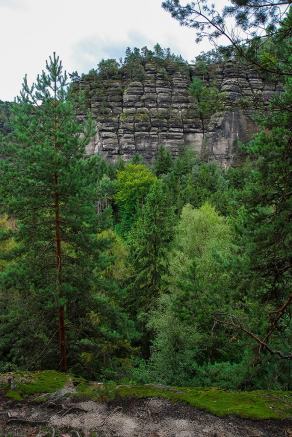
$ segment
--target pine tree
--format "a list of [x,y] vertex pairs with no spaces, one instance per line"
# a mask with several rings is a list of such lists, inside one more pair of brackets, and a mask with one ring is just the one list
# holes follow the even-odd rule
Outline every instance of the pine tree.
[[168,150],[163,147],[159,147],[159,148],[155,156],[154,167],[155,174],[158,176],[169,173],[172,167],[173,163],[172,155],[171,154]]
[[[56,331],[54,327],[57,311],[60,358],[58,359],[62,370],[67,371],[67,352],[65,325],[80,316],[90,285],[94,249],[97,249],[97,241],[94,235],[95,211],[94,205],[95,195],[92,159],[84,159],[84,150],[92,132],[91,123],[84,128],[77,122],[74,103],[68,96],[68,78],[59,57],[54,53],[33,85],[29,86],[25,76],[18,103],[13,108],[12,122],[13,136],[4,149],[5,160],[1,161],[1,188],[6,212],[16,219],[16,239],[20,252],[18,262],[0,276],[0,287],[7,292],[15,290],[25,299],[34,299],[35,305],[34,310],[44,315],[46,322],[46,339]],[[46,345],[38,343],[38,339],[31,350],[40,349]],[[37,330],[39,326],[33,326],[31,330]],[[52,357],[48,365],[54,365]],[[51,356],[56,358],[54,351]]]
[[133,267],[133,277],[131,278],[130,293],[131,312],[138,321],[139,328],[142,333],[142,351],[146,356],[149,352],[149,336],[145,328],[146,322],[149,312],[153,307],[159,296],[163,287],[163,280],[168,270],[167,253],[173,234],[173,228],[175,219],[174,212],[166,185],[161,180],[157,180],[152,187],[148,195],[140,217],[137,221],[130,235],[130,257]]
[[92,285],[92,298],[82,322],[84,336],[79,338],[80,360],[74,368],[74,371],[88,378],[105,378],[110,380],[123,378],[128,374],[135,351],[131,344],[137,335],[134,323],[130,319],[126,309],[127,294],[126,283],[131,272],[126,244],[120,237],[111,230],[105,230],[97,235],[99,243],[103,245],[103,249],[98,257],[94,271],[94,281]]
[[[255,333],[262,340],[263,344],[258,344],[257,350],[261,352],[269,352],[278,364],[281,374],[285,375],[285,362],[282,358],[291,358],[291,314],[292,300],[291,287],[292,283],[291,254],[292,231],[291,222],[292,146],[292,138],[291,134],[292,120],[291,114],[292,90],[292,79],[287,79],[283,93],[272,102],[270,114],[262,119],[262,131],[258,133],[247,147],[247,151],[254,160],[252,169],[246,183],[241,197],[244,207],[239,210],[239,220],[243,247],[248,258],[247,266],[243,271],[243,277],[241,281],[241,292],[252,297],[245,307],[246,314],[249,314],[244,326],[247,330]],[[260,311],[261,317],[255,312],[250,310],[256,308]],[[277,350],[280,354],[273,352]]]

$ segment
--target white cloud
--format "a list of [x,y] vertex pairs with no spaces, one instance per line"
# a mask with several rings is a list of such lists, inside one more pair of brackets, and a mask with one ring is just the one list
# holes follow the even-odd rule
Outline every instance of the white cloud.
[[1,7],[12,8],[19,7],[23,7],[25,2],[22,0],[0,0],[0,9]]
[[[111,58],[119,60],[124,57],[127,46],[131,48],[136,47],[140,48],[146,45],[148,48],[152,48],[156,43],[157,41],[152,39],[150,36],[137,31],[129,31],[127,35],[122,39],[117,40],[112,37],[112,38],[99,37],[98,35],[93,35],[82,40],[75,44],[72,49],[72,58],[75,63],[78,64],[81,71],[87,71],[91,68],[95,68],[98,63],[101,59],[106,59]],[[175,52],[180,52],[178,48]]]
[[129,32],[128,37],[122,40],[118,40],[97,36],[99,35],[93,35],[81,40],[72,47],[72,61],[78,64],[81,71],[87,71],[91,68],[95,68],[99,61],[103,59],[113,58],[118,60],[124,56],[127,47],[142,46],[146,44],[153,45],[147,37],[135,32]]
[[[123,56],[127,46],[152,46],[157,42],[189,60],[193,59],[203,48],[208,48],[208,44],[204,43],[199,46],[195,44],[194,30],[181,27],[161,6],[162,0],[95,0],[53,0],[0,0],[1,13],[0,20],[0,39],[2,43],[0,47],[1,60],[0,81],[0,100],[12,100],[20,88],[22,78],[26,72],[32,81],[43,67],[47,58],[54,50],[60,56],[65,67],[69,72],[75,70],[81,73],[95,67],[102,58]],[[225,0],[217,0],[221,3]]]

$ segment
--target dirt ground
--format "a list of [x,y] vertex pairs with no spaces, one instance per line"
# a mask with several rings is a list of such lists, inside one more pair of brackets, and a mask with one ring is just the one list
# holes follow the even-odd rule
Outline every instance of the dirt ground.
[[91,401],[74,402],[70,399],[53,398],[42,404],[10,401],[0,395],[0,437],[130,437],[242,437],[246,436],[255,437],[292,437],[292,421],[254,421],[231,417],[220,418],[187,405],[154,398],[148,399],[140,399],[118,400],[106,403],[99,403]]

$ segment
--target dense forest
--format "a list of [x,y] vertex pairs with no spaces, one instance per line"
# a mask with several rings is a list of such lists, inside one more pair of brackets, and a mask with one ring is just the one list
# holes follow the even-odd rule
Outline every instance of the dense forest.
[[[0,214],[0,372],[17,370],[60,369],[94,380],[190,386],[215,386],[233,389],[292,389],[291,347],[292,339],[291,285],[292,211],[291,189],[292,183],[292,90],[291,11],[277,21],[277,9],[265,10],[262,16],[254,16],[254,23],[243,6],[225,11],[235,17],[243,28],[261,23],[268,29],[264,40],[253,34],[249,43],[231,40],[232,44],[197,57],[197,67],[203,69],[230,56],[243,65],[252,65],[264,75],[281,81],[284,91],[254,113],[259,130],[249,143],[240,145],[244,160],[237,167],[223,168],[217,163],[205,160],[190,149],[174,158],[166,148],[160,147],[153,162],[147,163],[137,154],[128,162],[121,160],[110,162],[98,155],[86,157],[85,148],[94,134],[94,125],[91,115],[81,121],[75,116],[87,99],[75,86],[79,79],[77,72],[68,77],[59,58],[55,53],[32,86],[25,80],[16,104],[0,104]],[[102,79],[124,75],[138,81],[146,58],[159,63],[163,69],[170,65],[185,69],[186,61],[157,45],[153,50],[128,49],[123,61],[105,60],[91,73]],[[194,80],[189,90],[196,102],[199,118],[207,120],[225,99],[212,85],[207,86],[199,78]],[[192,23],[188,7],[180,9],[177,1],[168,1],[163,4],[181,24],[193,26],[203,36],[205,29]],[[222,30],[213,9],[204,12]]]

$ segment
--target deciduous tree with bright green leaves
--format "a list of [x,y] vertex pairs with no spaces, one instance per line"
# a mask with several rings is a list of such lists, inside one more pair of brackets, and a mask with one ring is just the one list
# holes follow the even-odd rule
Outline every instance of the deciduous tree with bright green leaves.
[[169,272],[167,280],[166,292],[160,296],[157,307],[153,312],[149,324],[156,334],[153,343],[153,352],[150,363],[153,375],[168,384],[191,384],[196,380],[196,365],[203,363],[224,360],[224,351],[231,347],[226,342],[226,337],[223,332],[219,333],[214,324],[214,314],[219,308],[223,310],[228,303],[231,284],[227,266],[233,252],[232,237],[232,231],[225,218],[219,215],[211,205],[205,203],[200,209],[194,209],[191,205],[187,205],[182,209],[181,217],[176,227],[174,242],[169,255]]
[[155,181],[156,177],[148,167],[143,164],[128,164],[125,168],[118,171],[117,174],[117,189],[115,199],[119,209],[120,221],[119,230],[125,235],[131,228],[143,206],[146,197],[152,185]]

